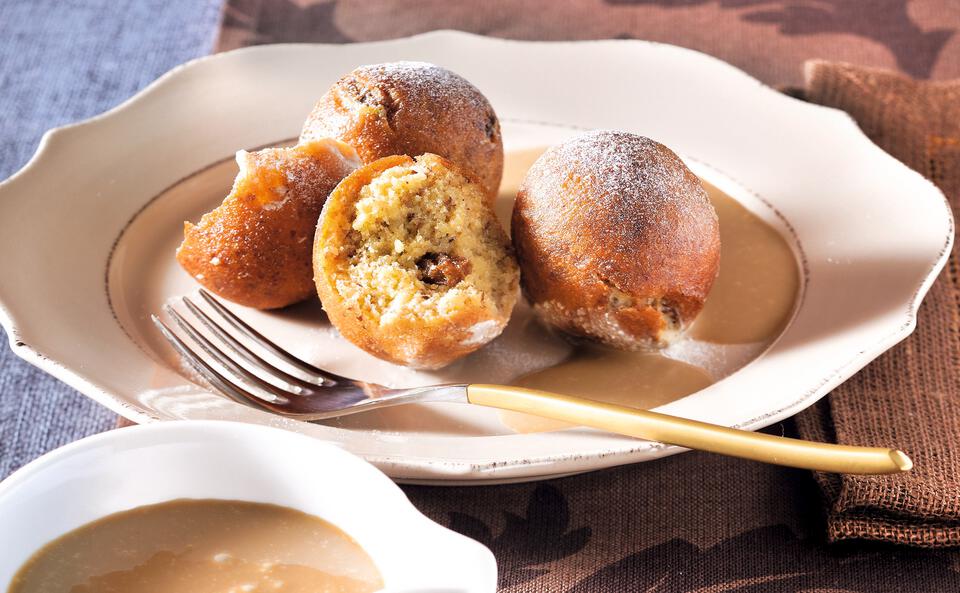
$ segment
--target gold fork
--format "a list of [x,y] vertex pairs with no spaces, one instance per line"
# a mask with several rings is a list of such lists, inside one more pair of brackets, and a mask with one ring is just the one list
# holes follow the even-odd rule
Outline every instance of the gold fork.
[[[652,441],[774,464],[836,473],[885,474],[907,471],[913,466],[909,457],[898,449],[846,446],[814,442],[747,431],[560,394],[503,385],[471,384],[449,384],[401,389],[355,380],[316,367],[291,355],[233,314],[203,289],[199,294],[219,320],[219,323],[187,297],[182,299],[187,310],[206,328],[212,340],[169,305],[163,309],[195,347],[191,346],[155,315],[151,319],[182,358],[218,391],[236,401],[288,417],[309,421],[331,418],[399,404],[433,402],[461,402],[527,413]],[[258,354],[237,336],[256,348]]]

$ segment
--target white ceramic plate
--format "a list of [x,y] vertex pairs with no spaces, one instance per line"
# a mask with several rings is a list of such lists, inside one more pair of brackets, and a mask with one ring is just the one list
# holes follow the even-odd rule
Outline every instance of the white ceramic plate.
[[[167,298],[194,290],[195,284],[172,262],[183,219],[194,219],[222,198],[235,172],[230,160],[234,152],[294,138],[313,103],[336,78],[360,64],[405,59],[433,61],[463,74],[488,96],[502,119],[507,152],[553,143],[586,128],[620,128],[656,138],[683,154],[693,169],[779,229],[796,251],[804,280],[793,320],[774,345],[748,365],[758,351],[729,349],[716,353],[714,375],[726,377],[707,389],[659,408],[665,412],[731,426],[759,428],[801,411],[913,330],[917,306],[946,260],[953,234],[951,214],[940,191],[871,143],[846,114],[785,97],[723,62],[683,48],[635,41],[527,43],[440,32],[407,39],[356,45],[285,45],[251,48],[201,59],[176,69],[121,106],[97,118],[48,133],[30,164],[0,187],[0,312],[15,352],[132,420],[225,419],[279,426],[339,443],[400,480],[446,482],[528,480],[646,460],[672,453],[678,449],[584,429],[512,435],[493,410],[447,404],[402,409],[324,425],[289,421],[226,401],[187,380],[146,320]],[[320,322],[318,306],[307,304],[279,314],[236,310],[265,332],[314,362],[366,379],[406,385],[449,378],[496,383],[554,361],[565,352],[516,315],[504,340],[441,375],[415,373],[374,360],[347,344]]]
[[368,464],[334,446],[282,430],[225,422],[173,422],[111,431],[64,446],[25,466],[0,484],[0,591],[6,591],[17,570],[41,547],[64,534],[108,515],[142,506],[182,499],[239,500],[280,505],[317,516],[341,528],[368,553],[384,580],[384,593],[443,591],[454,593],[494,593],[498,568],[491,552],[479,543],[436,524],[417,511],[397,486]]

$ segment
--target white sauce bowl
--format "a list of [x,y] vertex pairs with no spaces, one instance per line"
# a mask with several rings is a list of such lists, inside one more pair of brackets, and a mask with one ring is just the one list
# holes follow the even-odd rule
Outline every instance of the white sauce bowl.
[[39,549],[57,537],[104,516],[145,505],[184,498],[240,500],[286,506],[322,518],[346,532],[369,554],[383,577],[386,592],[438,591],[468,593],[491,593],[496,590],[497,572],[494,555],[483,545],[434,523],[414,508],[400,489],[386,476],[366,462],[330,444],[306,436],[276,428],[221,421],[174,421],[116,430],[86,438],[49,453],[19,470],[0,484],[0,592],[6,592],[16,572]]

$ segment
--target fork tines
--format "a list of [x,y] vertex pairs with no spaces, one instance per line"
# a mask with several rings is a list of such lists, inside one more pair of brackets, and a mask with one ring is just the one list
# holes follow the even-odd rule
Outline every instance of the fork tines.
[[180,331],[182,337],[155,314],[151,318],[166,339],[189,365],[216,389],[241,402],[251,403],[251,394],[258,400],[252,403],[287,404],[290,396],[308,395],[318,389],[335,385],[345,378],[320,369],[293,356],[251,327],[201,288],[199,295],[208,306],[207,312],[188,297],[182,297],[181,302],[192,318],[200,323],[192,322],[168,303],[162,309]]

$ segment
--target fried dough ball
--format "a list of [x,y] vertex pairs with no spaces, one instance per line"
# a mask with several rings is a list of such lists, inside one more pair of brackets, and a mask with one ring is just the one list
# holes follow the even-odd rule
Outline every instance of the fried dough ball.
[[238,151],[237,160],[240,169],[230,193],[220,206],[203,216],[197,225],[184,222],[184,239],[175,256],[181,266],[202,285],[215,294],[236,303],[260,309],[279,308],[302,300],[314,294],[311,251],[318,217],[326,198],[339,181],[361,165],[359,159],[352,147],[335,140],[323,139],[303,143],[290,148],[271,148],[254,152]]
[[317,291],[330,319],[344,337],[371,354],[395,363],[420,368],[439,368],[479,348],[502,333],[519,294],[519,271],[507,236],[485,198],[482,187],[463,176],[450,161],[428,153],[420,157],[394,156],[375,161],[351,174],[334,190],[323,209],[315,240],[314,257]]
[[625,132],[600,131],[583,134],[548,150],[529,170],[519,190],[512,218],[512,239],[521,266],[523,291],[541,319],[565,332],[623,349],[640,349],[667,345],[693,321],[703,306],[720,266],[720,243],[718,218],[700,181],[670,149],[650,139]]
[[453,161],[469,176],[481,184],[490,201],[497,195],[503,168],[503,149],[499,121],[491,105],[480,91],[461,76],[436,65],[420,62],[394,62],[359,67],[336,82],[318,102],[304,125],[300,140],[331,136],[354,146],[364,163],[370,163],[380,158],[393,155],[417,156],[426,153],[434,153]]

